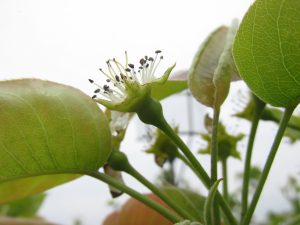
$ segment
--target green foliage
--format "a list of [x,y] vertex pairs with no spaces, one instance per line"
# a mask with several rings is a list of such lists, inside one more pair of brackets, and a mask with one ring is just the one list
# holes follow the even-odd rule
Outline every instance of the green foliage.
[[204,209],[205,225],[212,225],[214,224],[214,220],[213,213],[215,201],[215,196],[218,190],[218,187],[220,183],[223,179],[218,179],[213,185],[210,190],[207,198],[205,202]]
[[194,58],[192,65],[189,70],[188,81],[189,88],[196,99],[201,103],[207,106],[212,107],[214,106],[214,101],[215,87],[213,83],[213,77],[215,69],[217,68],[219,59],[223,51],[223,49],[226,40],[226,36],[228,32],[228,27],[222,26],[215,30],[204,42],[200,47]]
[[17,217],[28,218],[35,217],[44,200],[46,196],[44,193],[40,193],[29,197],[14,201],[6,204],[0,205],[0,216]]
[[[217,140],[218,148],[218,160],[224,160],[231,156],[235,158],[240,159],[240,154],[238,150],[237,149],[237,143],[243,139],[244,138],[244,134],[232,135],[227,132],[225,126],[220,122],[218,126],[218,142]],[[202,139],[207,142],[207,147],[204,149],[200,149],[199,152],[203,154],[210,154],[211,152],[211,129],[209,125],[207,125],[211,122],[207,122],[211,120],[207,115],[206,117],[206,128],[208,132],[206,133],[202,133],[200,134]]]
[[267,219],[265,222],[266,225],[282,225],[280,224],[289,225],[296,225],[300,223],[300,199],[299,195],[300,191],[300,187],[299,180],[292,176],[290,177],[289,177],[287,182],[283,188],[282,191],[283,194],[290,206],[290,210],[281,212],[273,212],[271,211],[268,215]]
[[152,87],[151,94],[152,97],[157,100],[161,100],[168,97],[172,95],[180,92],[186,89],[187,89],[187,81],[185,80],[180,80],[170,79],[172,80],[167,80],[165,84],[163,86],[159,84],[154,83]]
[[[298,115],[292,115],[292,116],[289,122],[288,121],[288,126],[285,132],[285,136],[289,138],[292,143],[300,139],[300,116]],[[283,114],[283,111],[279,109],[269,107],[265,107],[263,111],[261,116],[261,120],[276,122],[278,125]],[[244,108],[243,111],[236,113],[235,116],[241,118],[245,119],[251,122],[254,111],[255,104],[258,104],[255,102],[255,98],[251,95],[251,96],[247,104]]]
[[[33,79],[4,81],[0,82],[0,122],[1,126],[0,133],[0,163],[1,167],[0,176],[0,203],[2,203],[27,196],[35,193],[43,191],[54,186],[75,178],[80,174],[84,174],[88,171],[95,171],[105,163],[111,151],[111,136],[106,118],[102,112],[94,102],[87,96],[80,91],[74,88],[52,82]],[[39,177],[41,175],[52,175]]]
[[[175,159],[178,154],[178,150],[176,145],[161,131],[158,128],[155,135],[153,144],[146,150],[147,153],[154,154],[155,158],[155,161],[157,165],[162,167],[167,160],[172,161]],[[178,133],[178,129],[176,127],[174,132]]]
[[[256,0],[245,16],[237,33],[238,22],[236,21],[229,27],[222,26],[215,30],[200,47],[189,70],[188,83],[193,96],[201,103],[214,109],[213,121],[207,116],[205,120],[207,132],[200,134],[203,140],[208,142],[208,147],[199,151],[211,155],[210,176],[191,150],[168,123],[163,114],[163,108],[159,101],[187,88],[186,76],[167,80],[175,65],[167,69],[161,79],[154,76],[162,56],[158,56],[161,51],[157,50],[154,58],[146,56],[141,59],[137,74],[133,64],[128,64],[127,53],[125,66],[114,59],[107,61],[108,72],[101,71],[106,77],[106,85],[97,85],[93,99],[108,108],[105,116],[95,102],[75,88],[47,81],[28,79],[0,82],[0,176],[0,215],[16,217],[34,217],[44,198],[44,194],[33,195],[86,174],[98,179],[108,184],[113,197],[118,196],[124,192],[137,199],[161,214],[166,223],[182,221],[177,225],[219,225],[223,223],[233,225],[248,225],[253,223],[252,217],[268,176],[284,133],[294,141],[300,139],[300,116],[291,116],[300,99],[300,28],[300,2],[296,0]],[[220,108],[227,97],[231,82],[240,74],[256,96],[238,116],[253,122],[246,154],[241,203],[235,193],[232,198],[228,192],[227,160],[230,156],[240,159],[237,143],[243,138],[244,134],[232,135],[227,132],[225,126],[219,122]],[[165,161],[169,162],[169,170],[164,173],[165,179],[175,186],[156,186],[130,165],[126,155],[120,151],[121,144],[125,137],[126,130],[134,112],[140,120],[159,129],[154,142],[147,152],[155,155],[157,163],[162,166]],[[262,171],[250,164],[256,129],[262,111],[261,119],[280,123],[278,131]],[[288,212],[270,214],[267,221],[269,225],[283,224],[292,225],[299,224],[300,216],[299,184],[295,179],[291,179],[287,197],[293,209]],[[177,177],[173,166],[176,157],[183,161],[194,173],[209,191],[207,198],[191,191],[177,188]],[[153,192],[147,197],[125,185],[119,171],[125,171]],[[144,205],[139,204],[130,216],[133,220],[137,218],[137,214],[150,223],[156,223],[139,211]],[[224,182],[222,194],[217,190],[222,179],[218,179],[218,160],[222,161]],[[268,107],[263,111],[265,105],[264,101],[275,106],[285,107],[285,114],[280,110]],[[241,222],[237,223],[234,212],[241,205]],[[105,174],[98,171],[103,165]],[[127,223],[126,214],[122,222]],[[249,192],[252,197],[248,204]],[[16,199],[22,199],[15,202],[10,202]]]
[[201,103],[210,107],[220,107],[228,95],[230,83],[231,79],[236,75],[236,70],[232,58],[231,50],[234,36],[237,28],[237,24],[235,21],[230,28],[223,26],[214,31],[200,47],[194,58],[192,65],[189,72],[189,87],[194,97]]
[[183,208],[196,218],[197,218],[198,222],[204,222],[204,209],[205,197],[198,194],[192,191],[186,189],[182,189],[172,186],[163,186],[162,189],[166,195],[167,195],[182,208]]
[[236,65],[240,74],[243,79],[257,96],[271,105],[285,107],[292,107],[298,104],[300,100],[300,66],[299,62],[300,52],[299,44],[300,36],[300,1],[290,0],[256,0],[247,13],[243,20],[237,33],[233,49],[233,53]]

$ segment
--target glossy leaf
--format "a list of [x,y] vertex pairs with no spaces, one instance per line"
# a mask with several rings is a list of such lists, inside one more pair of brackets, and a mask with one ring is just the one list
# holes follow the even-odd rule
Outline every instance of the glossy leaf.
[[[27,196],[47,189],[75,178],[80,174],[84,174],[88,171],[95,171],[105,163],[111,151],[111,136],[107,120],[102,112],[91,98],[74,88],[52,82],[33,79],[23,79],[0,82],[0,195],[0,203]],[[52,175],[49,177],[45,176],[37,177],[41,175]]]
[[300,1],[290,0],[256,0],[248,11],[241,24],[236,36],[233,49],[233,53],[236,65],[241,76],[248,85],[257,96],[266,102],[274,106],[288,107],[292,107],[298,104],[300,100],[300,48],[299,44],[300,36]]

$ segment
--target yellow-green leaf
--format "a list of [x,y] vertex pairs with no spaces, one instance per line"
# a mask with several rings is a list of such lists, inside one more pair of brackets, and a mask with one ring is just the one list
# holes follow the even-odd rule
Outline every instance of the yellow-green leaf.
[[[90,171],[98,170],[106,161],[111,151],[111,135],[106,117],[93,100],[77,89],[62,84],[34,79],[22,79],[0,82],[0,199],[1,203],[43,191],[54,186],[75,178],[80,174],[84,174]],[[47,177],[44,175],[52,175]]]

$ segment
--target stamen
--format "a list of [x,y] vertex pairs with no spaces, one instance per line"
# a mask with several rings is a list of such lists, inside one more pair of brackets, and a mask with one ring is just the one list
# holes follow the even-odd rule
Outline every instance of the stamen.
[[109,92],[110,89],[108,85],[104,85],[103,88],[105,91]]
[[110,74],[111,72],[111,74],[113,78],[116,74],[117,76],[117,74],[114,69],[110,63],[110,60],[108,60],[108,63],[107,63]]
[[153,70],[153,72],[151,72],[152,76],[155,74],[156,70],[160,63],[163,58],[163,56],[161,56],[158,62]]
[[140,64],[143,66],[145,64],[145,60],[143,59],[144,58],[140,59]]
[[125,67],[129,66],[128,65],[128,58],[127,51],[125,51]]
[[[94,91],[95,95],[91,98],[98,98],[97,93],[98,94],[109,100],[113,102],[119,102],[123,101],[126,97],[126,92],[127,86],[131,82],[137,83],[141,85],[151,82],[154,78],[155,72],[160,62],[164,58],[159,54],[163,51],[158,50],[154,52],[156,53],[155,57],[149,57],[146,55],[142,58],[139,61],[138,71],[136,73],[134,64],[128,62],[128,58],[127,51],[125,51],[125,65],[123,65],[114,58],[106,61],[108,69],[105,73],[100,67],[101,73],[105,75],[107,84],[101,85],[101,86],[96,83],[92,79],[88,79],[90,83],[94,84],[98,88]],[[112,85],[108,85],[108,83],[112,83]]]
[[101,69],[103,68],[99,68],[99,71],[105,75],[108,79],[113,79],[113,76],[110,74],[106,73]]

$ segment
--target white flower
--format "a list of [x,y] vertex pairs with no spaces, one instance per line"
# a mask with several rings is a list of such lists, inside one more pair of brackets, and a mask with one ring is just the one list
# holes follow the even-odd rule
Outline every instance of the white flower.
[[113,135],[120,133],[120,132],[125,130],[127,128],[130,118],[130,113],[126,113],[115,111],[110,111],[110,125],[111,131]]
[[94,92],[95,94],[92,98],[109,109],[126,112],[133,112],[139,104],[145,97],[150,95],[151,87],[151,83],[165,83],[175,65],[167,69],[163,76],[156,78],[155,74],[160,63],[163,58],[160,50],[157,50],[154,57],[150,57],[146,56],[140,59],[139,66],[129,63],[126,51],[125,54],[126,61],[124,66],[114,58],[107,61],[107,71],[99,69],[106,79],[106,84],[100,85],[94,82],[94,80],[89,79],[90,82],[97,86],[97,88]]

